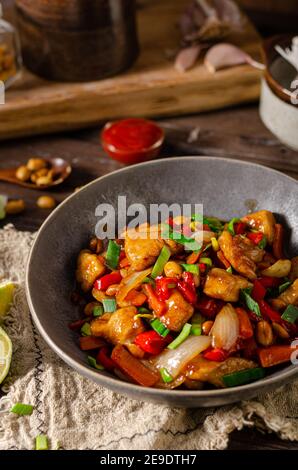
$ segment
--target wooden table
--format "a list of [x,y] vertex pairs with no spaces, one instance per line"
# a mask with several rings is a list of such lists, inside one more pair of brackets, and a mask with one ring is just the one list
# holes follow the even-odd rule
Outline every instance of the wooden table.
[[[195,116],[171,119],[160,121],[166,131],[167,139],[163,154],[164,156],[179,155],[204,155],[223,156],[229,158],[246,160],[263,164],[284,172],[298,179],[298,152],[294,152],[279,143],[275,137],[266,130],[260,120],[256,106],[249,106]],[[61,189],[57,189],[51,193],[60,202],[77,188],[97,177],[121,167],[121,165],[108,158],[100,148],[99,143],[99,128],[67,134],[32,138],[15,141],[0,143],[0,167],[17,166],[33,155],[39,155],[45,157],[62,157],[68,160],[72,165],[74,170],[72,175]],[[36,231],[49,213],[36,207],[36,200],[40,192],[25,189],[11,185],[0,183],[0,194],[6,194],[12,198],[22,198],[26,201],[27,209],[22,215],[8,217],[1,225],[11,222],[20,230]],[[240,432],[234,432],[231,436],[229,449],[298,449],[298,444],[280,440],[275,434],[268,434],[264,435],[255,430],[248,429]],[[190,142],[197,136],[197,140]]]

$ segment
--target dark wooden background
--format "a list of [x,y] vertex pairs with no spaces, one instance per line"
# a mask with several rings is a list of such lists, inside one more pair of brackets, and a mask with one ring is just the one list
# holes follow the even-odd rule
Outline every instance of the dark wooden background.
[[[222,156],[233,159],[240,159],[260,163],[279,170],[298,179],[298,152],[292,151],[280,143],[263,125],[259,117],[257,104],[243,107],[204,114],[197,116],[191,116],[168,119],[159,122],[166,129],[166,144],[163,150],[163,156],[184,155],[203,155]],[[96,178],[122,166],[108,158],[99,146],[99,128],[70,133],[50,136],[44,136],[0,143],[0,167],[17,166],[26,161],[30,157],[36,155],[44,157],[61,157],[66,159],[73,165],[73,173],[64,186],[51,192],[59,203],[77,188]],[[33,231],[37,230],[49,212],[36,207],[36,200],[40,192],[25,189],[0,182],[0,194],[6,194],[12,198],[23,198],[26,203],[26,211],[21,215],[9,217],[0,223],[0,227],[11,221],[18,229]],[[298,444],[280,440],[274,433],[262,434],[254,429],[246,429],[242,431],[236,431],[231,434],[229,449],[243,449],[247,450],[262,449],[285,449],[298,450]],[[197,141],[189,143],[189,135],[194,129],[198,136]]]

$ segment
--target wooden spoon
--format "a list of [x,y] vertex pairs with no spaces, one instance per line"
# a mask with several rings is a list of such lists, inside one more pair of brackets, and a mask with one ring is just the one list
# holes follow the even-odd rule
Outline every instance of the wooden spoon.
[[71,165],[62,158],[44,159],[47,161],[49,168],[53,170],[53,179],[52,183],[47,185],[39,186],[31,182],[26,182],[19,180],[16,176],[16,172],[17,168],[0,169],[0,180],[3,181],[19,185],[28,188],[40,190],[45,190],[63,183],[66,179],[71,173],[72,169]]

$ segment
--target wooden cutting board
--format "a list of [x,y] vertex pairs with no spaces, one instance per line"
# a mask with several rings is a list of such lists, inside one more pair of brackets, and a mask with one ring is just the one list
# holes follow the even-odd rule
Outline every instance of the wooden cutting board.
[[[0,107],[0,139],[87,127],[111,119],[130,116],[166,116],[200,112],[257,100],[259,93],[260,72],[247,65],[236,67],[219,72],[214,75],[209,73],[201,62],[193,69],[183,74],[176,71],[167,56],[167,51],[175,50],[179,41],[179,32],[177,26],[177,20],[189,0],[152,0],[144,3],[138,13],[138,17],[141,53],[136,63],[129,71],[116,77],[99,81],[80,84],[46,82],[24,70],[22,79],[6,93],[6,103]],[[260,59],[261,39],[250,22],[246,18],[241,33],[226,39],[243,48],[256,59]]]

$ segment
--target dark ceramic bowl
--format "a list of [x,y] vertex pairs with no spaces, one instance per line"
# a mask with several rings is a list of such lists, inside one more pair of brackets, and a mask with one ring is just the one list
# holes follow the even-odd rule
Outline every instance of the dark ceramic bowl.
[[[195,391],[179,390],[170,391],[140,387],[123,381],[108,373],[96,371],[86,364],[86,355],[78,348],[78,334],[69,330],[68,323],[77,319],[78,314],[69,299],[74,283],[74,273],[77,254],[87,243],[94,230],[97,220],[94,214],[95,208],[100,202],[110,202],[116,206],[117,195],[127,195],[128,203],[140,202],[146,205],[153,203],[203,203],[205,213],[225,219],[244,214],[251,208],[256,209],[266,208],[272,212],[289,227],[288,255],[298,254],[298,218],[297,207],[298,185],[296,181],[278,172],[258,165],[225,159],[208,157],[180,157],[149,162],[122,169],[106,176],[99,178],[68,198],[53,212],[40,229],[32,249],[28,263],[26,284],[27,296],[33,318],[40,332],[48,344],[64,361],[83,375],[103,386],[136,399],[162,402],[172,406],[191,407],[203,407],[221,405],[247,399],[289,381],[298,375],[298,368],[293,365],[289,365],[257,382],[243,386],[228,389]],[[49,260],[46,268],[43,260]]]

